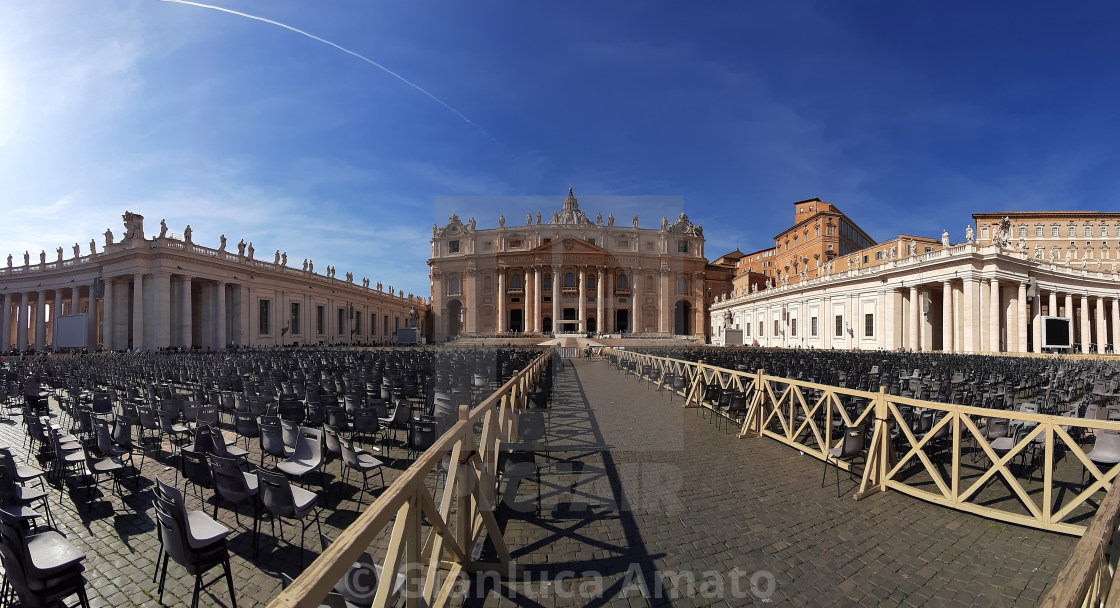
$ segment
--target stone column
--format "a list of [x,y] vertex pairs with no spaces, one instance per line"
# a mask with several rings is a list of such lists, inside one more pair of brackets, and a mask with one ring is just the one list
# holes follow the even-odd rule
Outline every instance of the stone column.
[[51,321],[51,330],[49,336],[52,349],[55,349],[55,330],[57,319],[62,316],[63,302],[62,288],[56,288],[50,317]]
[[[1072,346],[1074,342],[1074,321],[1073,298],[1072,294],[1068,293],[1065,296],[1065,312],[1064,317],[1070,319],[1069,328],[1069,342]],[[1072,347],[1069,352],[1073,352]]]
[[35,315],[33,322],[34,326],[34,348],[35,352],[42,352],[46,349],[45,332],[47,323],[46,312],[46,291],[37,291]]
[[1041,292],[1039,292],[1032,303],[1031,316],[1033,345],[1031,351],[1035,353],[1041,353],[1041,308],[1042,304],[1041,299]]
[[671,285],[671,270],[665,266],[660,269],[660,309],[658,319],[658,331],[663,334],[671,334],[676,330],[673,325],[673,321],[669,319],[672,299],[670,295],[676,295]]
[[16,317],[16,333],[17,335],[16,348],[18,352],[26,352],[28,345],[28,339],[27,330],[28,322],[29,292],[22,292],[20,295],[20,302]]
[[640,291],[638,284],[638,274],[636,270],[631,270],[631,304],[632,308],[630,325],[631,329],[631,333],[637,333],[644,330],[639,323],[639,317],[640,311],[639,307]]
[[1112,336],[1112,348],[1114,354],[1120,351],[1120,298],[1114,297],[1111,302]]
[[[478,326],[479,306],[477,294],[477,271],[473,269],[467,269],[467,286],[468,292],[467,296],[468,306],[466,314],[466,333],[473,335],[479,331]],[[395,337],[394,325],[390,325],[390,334]]]
[[96,351],[98,344],[98,334],[99,322],[97,302],[97,286],[100,281],[95,279],[88,287],[89,294],[87,300],[86,312],[87,316],[86,321],[87,336],[86,345],[90,352]]
[[523,331],[529,333],[534,331],[534,321],[536,306],[535,300],[537,292],[535,288],[535,269],[527,266],[524,270],[524,279],[523,283],[525,292],[523,300],[524,304],[523,321]]
[[181,304],[182,312],[180,320],[180,344],[185,349],[190,349],[193,345],[193,340],[192,279],[188,276],[183,276],[181,284]]
[[[917,286],[911,286],[909,292],[908,336],[907,337],[908,349],[914,352],[918,352],[920,345],[919,321],[920,309],[920,305],[919,301],[920,295],[919,290]],[[849,316],[852,318],[851,325],[854,331],[857,320],[854,308]]]
[[1080,332],[1081,352],[1085,354],[1089,353],[1089,348],[1091,339],[1089,313],[1089,300],[1087,295],[1082,295],[1080,299]]
[[978,334],[978,342],[979,352],[992,352],[991,343],[990,317],[991,315],[990,282],[980,278],[980,300],[977,314]]
[[1107,332],[1107,327],[1105,311],[1105,303],[1103,297],[1097,297],[1096,318],[1096,329],[1097,353],[1104,354],[1108,343]]
[[11,305],[12,297],[8,294],[0,294],[0,357],[9,350],[11,343]]
[[943,290],[942,323],[942,352],[953,352],[953,325],[952,286],[950,281],[946,280],[942,285]]
[[155,310],[154,337],[155,343],[151,345],[156,348],[165,348],[171,345],[171,279],[170,274],[162,274],[154,276],[155,284],[154,302]]
[[498,287],[497,300],[497,309],[496,332],[506,332],[506,285],[505,280],[506,270],[502,268],[498,268],[497,273],[497,283]]
[[578,303],[577,307],[578,331],[582,333],[586,331],[586,267],[580,266],[577,270],[578,292]]
[[[216,308],[215,319],[215,349],[224,350],[229,342],[227,333],[228,323],[226,311],[226,291],[227,283],[218,281],[215,291]],[[281,307],[277,306],[278,310],[272,313],[273,334],[279,336],[279,329],[282,325],[285,313]],[[286,337],[277,339],[277,343],[282,343]],[[275,299],[279,305],[279,298]]]
[[533,267],[534,295],[532,325],[533,331],[539,333],[542,331],[543,307],[543,269],[539,267]]
[[561,288],[562,284],[559,265],[552,265],[552,330],[554,334],[560,332],[560,326],[559,322],[560,310]]
[[988,322],[988,328],[990,332],[989,345],[990,352],[997,353],[1001,352],[1000,340],[1001,336],[1000,311],[1000,287],[998,279],[992,278],[990,281],[990,310]]
[[964,353],[974,353],[978,352],[977,311],[977,285],[977,280],[971,277],[966,277],[963,281],[963,299],[961,307],[962,311],[962,349]]
[[597,332],[602,333],[606,331],[605,308],[605,297],[606,289],[604,285],[604,271],[603,267],[597,267],[597,293],[596,326]]
[[132,334],[133,336],[133,348],[137,348],[142,349],[146,347],[144,336],[144,281],[142,273],[136,273],[134,276]]

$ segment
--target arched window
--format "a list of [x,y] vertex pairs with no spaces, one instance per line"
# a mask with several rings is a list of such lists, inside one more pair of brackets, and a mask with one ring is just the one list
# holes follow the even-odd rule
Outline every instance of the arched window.
[[563,288],[576,288],[574,273],[569,272],[564,275],[564,279]]
[[521,289],[522,285],[521,274],[512,274],[510,285],[512,289]]
[[448,286],[448,294],[460,294],[460,280],[458,276],[453,276],[449,279]]
[[618,274],[616,284],[618,290],[628,290],[628,282],[626,274]]

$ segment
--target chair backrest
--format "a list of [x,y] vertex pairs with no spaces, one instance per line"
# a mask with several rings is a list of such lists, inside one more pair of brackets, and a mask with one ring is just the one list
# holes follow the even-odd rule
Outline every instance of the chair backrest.
[[281,425],[283,441],[285,445],[291,448],[296,448],[300,435],[300,426],[295,422],[287,420],[282,420]]
[[181,512],[185,515],[185,503],[181,492],[175,487],[166,483],[157,476],[156,479],[156,487],[155,492],[157,497],[162,498],[174,504],[177,512]]
[[259,483],[259,495],[266,509],[275,514],[281,516],[293,517],[295,513],[295,503],[293,493],[287,476],[283,472],[260,469],[257,472]]
[[175,506],[158,497],[154,501],[157,523],[161,533],[164,549],[171,558],[180,565],[187,566],[193,563],[192,555],[194,551],[189,546],[185,521],[177,517],[171,510]]
[[294,451],[293,458],[304,462],[315,463],[321,462],[323,450],[323,431],[307,427],[300,427],[298,440]]
[[[208,427],[211,440],[212,454],[222,457],[226,457],[230,456],[226,444],[225,439],[220,430],[215,427]],[[202,432],[202,427],[200,427],[198,432]]]
[[183,448],[180,452],[183,465],[183,474],[185,478],[200,486],[208,488],[212,486],[212,479],[210,473],[210,469],[204,454],[192,450],[188,448]]
[[213,439],[211,434],[209,425],[199,425],[195,430],[194,437],[192,443],[191,450],[200,454],[208,454],[214,451]]
[[133,448],[132,437],[132,425],[129,421],[122,419],[118,419],[115,423],[112,429],[112,441],[119,446],[129,448]]
[[535,441],[544,437],[545,433],[545,428],[544,417],[540,412],[534,411],[524,411],[518,415],[518,426],[517,433],[520,440]]
[[422,453],[434,444],[436,437],[436,423],[432,420],[411,420],[409,424],[408,440],[409,448]]
[[340,454],[341,452],[339,431],[336,427],[326,424],[323,427],[322,435],[323,434],[324,445],[328,454]]
[[349,441],[340,437],[338,441],[339,447],[343,462],[347,467],[354,468],[358,468],[359,466],[358,452],[353,447]]
[[98,449],[103,455],[108,456],[113,453],[113,444],[108,426],[105,422],[98,422],[95,427],[96,442]]
[[336,406],[330,406],[325,408],[326,419],[324,424],[340,429],[347,426],[347,421],[346,412],[343,408]]
[[216,455],[210,455],[210,465],[215,491],[224,498],[238,504],[251,501],[253,496],[247,484],[237,459],[224,457]]
[[392,424],[402,426],[408,422],[411,416],[411,405],[406,399],[399,399],[396,404],[393,417]]
[[240,435],[248,437],[254,437],[259,435],[259,428],[256,420],[251,413],[239,411],[235,413],[235,430]]
[[279,425],[268,424],[262,423],[259,427],[259,432],[262,452],[275,456],[285,456],[285,445]]
[[377,412],[368,407],[362,408],[355,412],[354,417],[354,430],[360,433],[376,433],[380,428],[380,423],[378,419]]
[[845,431],[841,453],[841,457],[848,458],[859,454],[864,448],[865,436],[863,427],[847,427]]

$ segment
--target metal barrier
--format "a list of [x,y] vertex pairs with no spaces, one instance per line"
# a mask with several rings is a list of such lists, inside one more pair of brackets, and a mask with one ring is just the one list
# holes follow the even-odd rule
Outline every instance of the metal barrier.
[[[548,350],[472,410],[460,405],[458,421],[387,488],[293,583],[269,603],[270,608],[316,607],[375,538],[393,522],[380,580],[372,606],[390,606],[392,586],[399,573],[406,576],[403,593],[406,607],[447,606],[462,571],[500,569],[507,572],[511,559],[493,511],[497,503],[499,445],[517,438],[517,412],[526,407],[528,396],[544,370],[552,362],[553,350]],[[481,564],[471,555],[483,532],[487,532],[499,558],[499,564]],[[425,480],[449,456],[449,468],[439,504]],[[432,526],[426,537],[422,532],[422,517]],[[482,423],[481,435],[476,437],[475,425]]]
[[[659,388],[664,388],[668,378],[684,377],[688,387],[671,389],[685,397],[685,407],[714,407],[705,397],[708,387],[731,388],[745,392],[748,404],[739,437],[770,437],[824,461],[829,448],[838,446],[844,429],[871,424],[872,431],[856,499],[890,489],[939,505],[1021,525],[1081,536],[1087,526],[1070,520],[1089,521],[1096,510],[1090,498],[1100,490],[1110,491],[1120,471],[1120,463],[1102,471],[1073,437],[1104,431],[1120,431],[1120,422],[991,409],[918,400],[887,394],[884,388],[874,393],[766,375],[763,370],[752,372],[729,370],[703,364],[613,349],[606,352],[644,377],[658,377]],[[1004,424],[1017,429],[1010,444],[994,448],[984,429]],[[1058,479],[1058,451],[1064,451],[1076,466],[1071,469],[1088,476],[1087,484],[1077,479]],[[903,410],[930,412],[933,421],[928,431],[914,434]],[[1032,462],[1028,483],[1010,471],[1010,462],[1021,457],[1025,465],[1028,454]],[[1010,492],[997,496],[980,494],[993,481],[1002,482]],[[1033,485],[1035,463],[1040,460],[1041,486]],[[841,469],[851,470],[852,464],[830,457]],[[966,453],[967,444],[975,447]]]

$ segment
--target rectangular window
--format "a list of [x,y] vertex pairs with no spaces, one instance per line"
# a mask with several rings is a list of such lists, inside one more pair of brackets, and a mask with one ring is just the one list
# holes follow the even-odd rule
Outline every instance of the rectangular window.
[[377,335],[377,331],[376,314],[374,313],[370,313],[370,323],[369,325],[371,329],[371,335]]
[[522,241],[519,239],[511,239],[509,242],[509,246],[511,249],[514,248],[520,248],[522,245]]
[[354,318],[354,332],[359,335],[362,333],[361,326],[361,314],[356,314]]
[[835,328],[834,335],[837,337],[843,337],[843,315],[835,315]]
[[339,308],[338,312],[337,335],[343,336],[345,331],[345,316],[346,310],[343,308]]
[[383,324],[384,330],[383,334],[387,339],[389,336],[389,316],[384,314],[383,320]]
[[987,240],[988,236],[988,228],[987,226],[983,226],[982,228],[981,226],[981,239]]
[[773,336],[778,336],[780,328],[778,319],[773,320]]
[[1076,235],[1076,231],[1075,226],[1071,225],[1068,226],[1068,236],[1071,237],[1075,237]]
[[868,264],[869,260],[869,256],[866,254],[862,256],[862,263],[864,264]]
[[267,335],[271,334],[270,312],[270,307],[271,301],[263,299],[259,301],[259,335]]
[[924,252],[927,253],[931,252],[933,251],[933,247],[929,246],[925,246],[924,248]]
[[810,318],[811,324],[811,337],[817,337],[818,333],[818,317],[814,316]]
[[764,337],[764,325],[762,321],[759,321],[758,326],[758,333],[759,337]]
[[1092,230],[1091,226],[1086,225],[1084,228],[1084,233],[1085,237],[1091,237],[1092,235]]
[[300,304],[295,302],[291,303],[290,334],[297,335],[301,334],[300,327]]
[[744,335],[746,336],[750,336],[751,332],[751,324],[747,322],[744,326]]
[[1100,227],[1100,236],[1103,237],[1108,237],[1108,233],[1107,226],[1103,224]]
[[687,253],[689,249],[688,248],[688,240],[678,240],[678,253]]
[[1022,238],[1026,238],[1027,234],[1027,227],[1025,226],[1020,226],[1019,229],[1019,236]]
[[1036,226],[1035,233],[1035,237],[1037,238],[1041,238],[1044,236],[1043,227],[1041,226]]
[[877,261],[883,259],[883,251],[877,251],[875,254],[875,258]]
[[1055,238],[1059,237],[1059,228],[1056,224],[1051,227],[1051,236]]
[[794,318],[790,320],[790,333],[791,337],[797,337],[797,320],[798,319]]
[[448,242],[448,249],[449,253],[460,253],[460,240],[452,240]]
[[865,313],[865,318],[864,337],[874,337],[874,313]]
[[325,310],[324,306],[316,306],[316,328],[317,334],[321,335],[325,333]]

